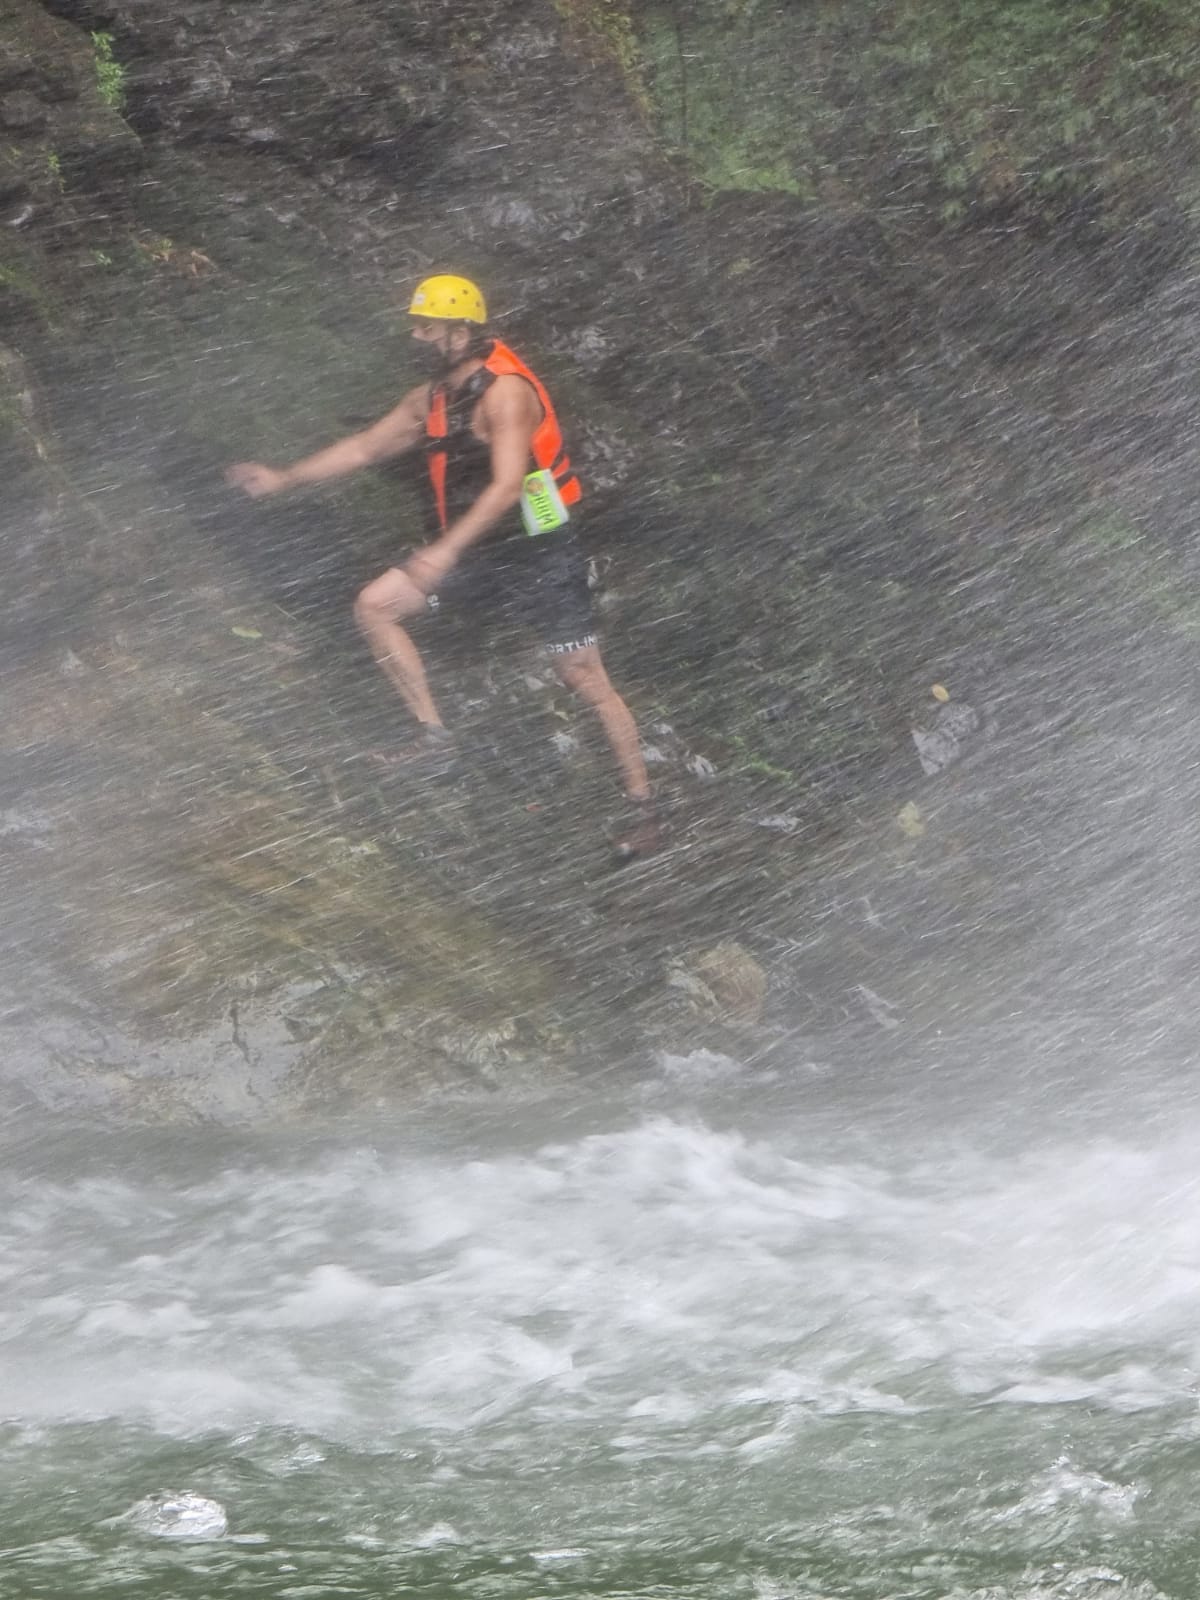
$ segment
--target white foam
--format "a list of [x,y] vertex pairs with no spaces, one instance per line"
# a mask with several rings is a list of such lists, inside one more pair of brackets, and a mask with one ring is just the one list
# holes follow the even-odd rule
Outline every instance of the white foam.
[[216,1501],[192,1492],[160,1492],[143,1499],[130,1508],[120,1520],[141,1534],[164,1539],[206,1541],[224,1538],[229,1527],[225,1509]]
[[1139,1493],[1138,1485],[1110,1481],[1094,1471],[1077,1469],[1065,1455],[1034,1479],[1019,1502],[997,1514],[994,1520],[999,1523],[1018,1522],[1026,1526],[1032,1518],[1084,1509],[1100,1514],[1103,1521],[1122,1524],[1132,1518]]
[[960,1148],[927,1165],[830,1159],[793,1128],[759,1141],[694,1120],[660,1117],[483,1159],[409,1150],[394,1156],[335,1151],[295,1173],[249,1163],[187,1186],[127,1177],[28,1186],[0,1176],[0,1268],[25,1288],[0,1300],[8,1411],[26,1425],[109,1416],[182,1435],[276,1425],[352,1439],[453,1433],[545,1416],[584,1420],[647,1450],[687,1428],[693,1450],[718,1444],[753,1455],[800,1436],[805,1417],[920,1409],[966,1396],[998,1405],[1094,1404],[1120,1413],[1191,1396],[1200,1325],[1200,1204],[1190,1127],[1153,1149],[1115,1142],[1035,1150],[1008,1162]]
[[446,1523],[438,1523],[432,1525],[419,1534],[414,1541],[417,1548],[430,1549],[451,1545],[460,1545],[464,1543],[463,1538],[454,1527]]

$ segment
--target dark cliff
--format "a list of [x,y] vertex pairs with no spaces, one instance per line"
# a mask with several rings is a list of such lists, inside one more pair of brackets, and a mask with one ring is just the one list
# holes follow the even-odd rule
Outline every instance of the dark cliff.
[[[0,255],[7,716],[0,781],[9,917],[0,956],[15,1074],[31,1093],[219,1113],[482,1076],[494,1082],[673,1041],[759,1050],[847,1019],[922,1037],[955,1010],[1038,1004],[1067,924],[1085,922],[1123,955],[1127,994],[1146,1006],[1184,938],[1162,940],[1145,966],[1130,903],[1175,904],[1185,927],[1191,723],[1170,721],[1191,679],[1199,618],[1191,540],[1197,322],[1192,105],[1200,71],[1185,7],[1103,7],[1074,31],[1040,8],[701,5],[308,3],[4,1],[0,67]],[[407,471],[254,507],[221,487],[228,459],[293,457],[383,411],[412,377],[396,290],[445,265],[483,280],[504,330],[552,379],[592,492],[586,537],[602,578],[607,655],[652,744],[673,842],[667,856],[618,879],[602,873],[609,773],[577,713],[522,655],[482,661],[448,640],[438,681],[473,741],[473,773],[446,790],[378,784],[358,757],[398,722],[348,623],[354,590],[421,533],[422,495]],[[938,716],[933,683],[967,709],[961,762],[923,774],[912,735]],[[1108,803],[1123,814],[1102,872],[1074,850]]]

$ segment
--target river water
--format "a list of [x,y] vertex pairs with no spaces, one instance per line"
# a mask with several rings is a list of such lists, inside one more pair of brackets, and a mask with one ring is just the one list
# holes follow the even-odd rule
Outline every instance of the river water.
[[616,1074],[591,1089],[453,1103],[389,1124],[249,1133],[137,1130],[15,1120],[6,1127],[0,1217],[2,1405],[0,1596],[8,1597],[421,1596],[789,1597],[1071,1597],[1193,1595],[1199,1591],[1200,1194],[1195,1159],[1200,1110],[1079,1062],[1080,1081],[966,1061],[949,1048],[919,1073],[881,1060],[851,1088],[835,1064],[797,1054],[793,1067],[754,1074],[719,1056],[666,1060],[649,1079]]

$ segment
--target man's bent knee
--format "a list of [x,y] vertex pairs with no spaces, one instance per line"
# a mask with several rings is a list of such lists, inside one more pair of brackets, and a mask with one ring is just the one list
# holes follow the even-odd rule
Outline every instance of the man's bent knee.
[[564,657],[555,661],[555,670],[566,687],[583,698],[595,704],[616,693],[598,653],[592,651],[580,652],[573,657]]
[[400,569],[391,569],[364,587],[354,601],[354,614],[360,628],[366,629],[379,624],[394,623],[426,610],[426,597]]

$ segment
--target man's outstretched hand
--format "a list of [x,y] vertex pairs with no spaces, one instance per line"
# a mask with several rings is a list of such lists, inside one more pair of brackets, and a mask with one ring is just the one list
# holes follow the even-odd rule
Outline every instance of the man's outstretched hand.
[[286,473],[263,464],[254,462],[245,462],[230,466],[225,473],[225,480],[228,485],[242,489],[246,494],[255,499],[280,492],[289,486],[289,481]]

